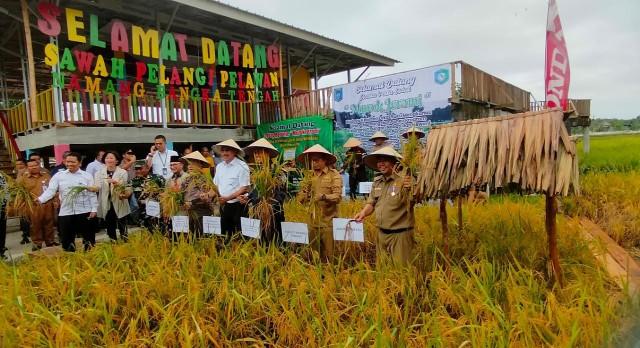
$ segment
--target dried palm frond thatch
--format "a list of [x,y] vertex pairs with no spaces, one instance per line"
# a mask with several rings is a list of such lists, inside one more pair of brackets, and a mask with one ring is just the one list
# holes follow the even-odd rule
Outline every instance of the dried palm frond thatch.
[[567,195],[570,191],[579,194],[578,175],[578,162],[575,145],[570,138],[563,122],[563,112],[559,109],[547,110],[458,122],[434,127],[430,132],[425,149],[422,155],[418,188],[425,198],[437,198],[442,193],[454,192],[471,186],[488,184],[493,187],[502,187],[510,183],[518,183],[524,191],[546,193],[552,195]]

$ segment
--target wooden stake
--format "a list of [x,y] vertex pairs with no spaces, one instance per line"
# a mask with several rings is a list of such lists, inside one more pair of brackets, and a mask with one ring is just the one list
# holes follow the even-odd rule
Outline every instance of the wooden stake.
[[559,257],[559,253],[557,245],[557,232],[556,225],[557,203],[555,195],[548,194],[547,192],[545,206],[546,210],[545,219],[545,223],[548,239],[550,258],[553,270],[554,276],[559,285],[564,287],[561,267]]
[[29,90],[29,107],[32,123],[35,127],[38,121],[36,102],[37,88],[36,86],[35,69],[33,52],[28,5],[26,0],[21,0],[21,6],[24,30],[25,34],[25,44],[27,55],[28,70]]
[[462,194],[459,194],[458,197],[457,201],[458,215],[458,231],[460,231],[461,232],[463,228],[463,219],[462,204],[463,198]]
[[279,44],[279,48],[280,64],[279,69],[280,81],[279,86],[280,84],[280,97],[281,115],[281,119],[286,119],[287,115],[287,113],[285,109],[284,90],[283,81],[283,76],[282,55],[282,46],[283,45]]
[[447,197],[445,193],[443,193],[440,198],[440,217],[442,229],[443,248],[443,252],[446,258],[449,258],[448,227],[448,221],[446,207]]

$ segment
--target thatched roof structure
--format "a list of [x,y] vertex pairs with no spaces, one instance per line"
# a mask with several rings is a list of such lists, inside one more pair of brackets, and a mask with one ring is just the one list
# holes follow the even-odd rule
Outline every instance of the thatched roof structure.
[[578,163],[575,144],[570,138],[563,122],[563,112],[559,109],[546,110],[458,122],[434,127],[429,133],[422,160],[418,185],[425,198],[437,197],[443,192],[455,192],[473,185],[489,184],[493,187],[502,187],[510,183],[518,183],[524,191],[566,195],[571,191],[578,193]]

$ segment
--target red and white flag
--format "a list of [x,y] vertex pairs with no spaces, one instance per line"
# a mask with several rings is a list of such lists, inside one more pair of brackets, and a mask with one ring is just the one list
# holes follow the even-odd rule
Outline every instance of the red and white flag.
[[570,79],[570,70],[568,54],[562,28],[557,6],[555,0],[549,0],[546,34],[545,82],[546,106],[551,108],[556,107],[562,107],[563,110],[567,110]]

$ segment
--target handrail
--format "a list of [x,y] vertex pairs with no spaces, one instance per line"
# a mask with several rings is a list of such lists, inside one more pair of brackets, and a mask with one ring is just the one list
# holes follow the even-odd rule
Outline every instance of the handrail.
[[20,151],[12,131],[9,125],[6,115],[4,111],[0,111],[0,122],[2,125],[2,136],[5,148],[7,148],[11,156],[12,162],[19,158]]

